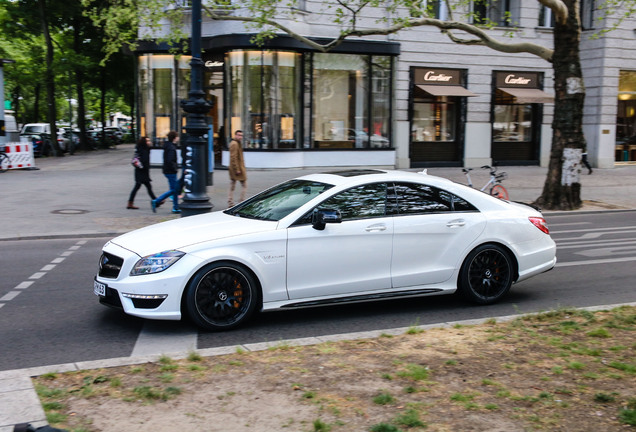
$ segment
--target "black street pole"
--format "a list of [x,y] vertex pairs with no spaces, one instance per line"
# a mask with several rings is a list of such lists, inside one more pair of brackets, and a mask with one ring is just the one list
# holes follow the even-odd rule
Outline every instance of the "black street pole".
[[180,206],[183,217],[210,212],[213,206],[207,194],[206,151],[208,127],[205,120],[205,115],[212,105],[206,100],[202,85],[204,65],[201,56],[201,0],[192,0],[192,12],[191,61],[191,85],[187,100],[181,102],[182,108],[187,114],[186,128],[187,136],[185,144],[187,148],[185,160],[181,162],[185,164],[184,193],[183,201]]

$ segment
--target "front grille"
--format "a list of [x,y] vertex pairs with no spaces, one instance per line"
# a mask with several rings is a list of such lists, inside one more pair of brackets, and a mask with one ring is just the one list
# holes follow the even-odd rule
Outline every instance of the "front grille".
[[100,303],[114,308],[123,309],[123,306],[120,299],[118,292],[114,289],[110,288],[106,288],[106,296],[100,296],[99,299]]
[[123,259],[114,255],[104,252],[101,256],[99,262],[99,276],[107,278],[117,278],[123,264]]

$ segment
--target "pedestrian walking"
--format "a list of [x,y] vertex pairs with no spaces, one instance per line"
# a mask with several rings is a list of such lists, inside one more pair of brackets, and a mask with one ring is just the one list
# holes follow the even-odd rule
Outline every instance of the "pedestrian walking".
[[134,172],[135,184],[129,196],[127,207],[127,209],[138,209],[140,208],[134,205],[134,201],[136,194],[143,184],[146,188],[148,193],[153,201],[156,197],[151,187],[150,168],[150,147],[153,145],[148,137],[141,137],[136,144],[135,151],[135,155],[140,163],[134,166]]
[[168,181],[169,186],[169,190],[164,193],[155,199],[151,200],[151,207],[153,212],[156,212],[156,208],[160,206],[167,197],[172,197],[173,204],[172,213],[181,213],[178,202],[179,188],[179,182],[177,177],[178,171],[178,165],[176,145],[179,141],[179,137],[176,131],[169,131],[167,138],[168,138],[163,147],[163,163],[162,170],[164,175]]
[[240,130],[236,130],[233,138],[230,143],[229,147],[230,159],[228,168],[230,180],[230,184],[228,196],[228,206],[230,207],[234,206],[234,193],[237,180],[241,183],[240,203],[246,199],[247,177],[243,154],[242,142],[243,136],[243,132]]

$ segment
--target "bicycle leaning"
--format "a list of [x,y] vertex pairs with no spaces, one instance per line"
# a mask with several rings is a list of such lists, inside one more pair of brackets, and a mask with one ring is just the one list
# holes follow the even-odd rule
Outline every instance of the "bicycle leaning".
[[[486,184],[480,189],[483,192],[488,192],[490,195],[500,199],[507,200],[509,199],[509,195],[507,189],[500,183],[508,177],[507,172],[501,172],[497,173],[497,167],[495,166],[483,165],[481,169],[488,169],[490,172],[490,178]],[[462,171],[467,178],[468,184],[471,188],[474,187],[470,175],[471,168],[463,168]]]
[[4,146],[0,146],[0,173],[6,172],[8,169],[10,164],[10,160],[8,156],[5,151],[5,147]]

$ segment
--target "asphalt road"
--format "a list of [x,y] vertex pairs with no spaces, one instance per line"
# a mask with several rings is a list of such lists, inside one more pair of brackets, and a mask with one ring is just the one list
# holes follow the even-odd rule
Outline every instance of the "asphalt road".
[[583,213],[547,216],[553,237],[558,245],[558,265],[554,270],[514,286],[509,295],[501,303],[485,307],[471,306],[452,296],[390,301],[261,314],[241,329],[224,333],[200,333],[187,322],[149,321],[131,317],[100,305],[92,292],[92,282],[101,248],[108,238],[70,238],[3,241],[0,249],[1,277],[0,292],[0,370],[4,370],[146,354],[164,353],[195,348],[207,348],[372,330],[395,328],[460,320],[502,316],[561,308],[636,302],[632,268],[636,260],[636,211],[625,212]]

